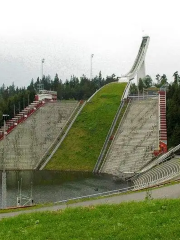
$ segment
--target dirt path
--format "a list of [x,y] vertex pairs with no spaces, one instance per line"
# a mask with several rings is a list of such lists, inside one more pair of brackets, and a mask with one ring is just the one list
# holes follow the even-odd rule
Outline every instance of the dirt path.
[[[60,209],[70,208],[75,207],[85,207],[93,205],[106,204],[117,204],[122,202],[133,201],[143,201],[148,193],[145,191],[143,192],[133,192],[133,193],[116,196],[103,198],[101,199],[92,200],[81,202],[69,204],[64,204],[46,207],[44,207],[36,209],[29,209],[21,211],[5,213],[0,213],[0,219],[5,218],[16,216],[21,214],[37,212],[48,211],[56,211]],[[154,199],[168,198],[171,199],[176,198],[180,198],[180,183],[174,185],[163,187],[157,189],[153,189],[151,192],[151,197]]]

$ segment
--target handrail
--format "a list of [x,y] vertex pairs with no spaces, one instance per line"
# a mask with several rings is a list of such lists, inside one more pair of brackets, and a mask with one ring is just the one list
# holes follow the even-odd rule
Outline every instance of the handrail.
[[123,122],[129,108],[131,102],[130,100],[123,115],[123,117],[122,117],[117,130],[115,135],[113,141],[112,141],[108,151],[107,152],[105,158],[104,156],[104,160],[101,166],[100,172],[102,168],[108,155],[112,145],[113,145],[113,144],[115,140],[120,127],[121,127],[122,123]]
[[180,144],[178,145],[172,149],[168,152],[164,154],[158,158],[153,161],[152,163],[145,167],[146,168],[141,169],[140,173],[143,173],[147,171],[153,167],[159,164],[165,160],[173,154],[178,150],[180,149]]
[[121,98],[121,101],[118,109],[112,123],[107,135],[104,143],[100,153],[97,161],[93,170],[93,173],[97,173],[100,167],[100,166],[102,163],[104,156],[104,155],[106,151],[110,136],[111,136],[118,119],[122,109],[124,105],[124,96],[127,95],[126,92],[129,91],[129,85],[131,84],[129,80],[128,84],[127,84],[125,89]]
[[[66,199],[59,201],[54,202],[54,204],[65,203],[69,203],[67,202],[72,201],[79,200],[88,198],[99,197],[99,196],[106,197],[112,195],[117,195],[121,193],[133,192],[138,190],[150,187],[161,184],[163,182],[157,182],[157,180],[155,181],[150,182],[155,184],[150,186],[150,184],[149,183],[145,184],[141,187],[138,186],[140,185],[133,185],[129,187],[125,188],[123,188],[115,190],[108,191],[100,193],[93,194],[89,195],[86,195],[78,197]],[[168,181],[170,178],[170,174],[168,179],[164,177],[159,179],[160,180]],[[173,174],[172,178],[173,177],[177,176],[179,174]]]
[[180,174],[179,172],[175,172],[175,173],[167,175],[163,177],[147,183],[134,185],[134,190],[137,190],[149,187],[151,187],[164,182],[165,181],[167,181],[179,175],[180,175]]
[[127,96],[129,92],[129,88],[131,84],[131,81],[128,81],[128,82],[125,89],[121,98],[121,101],[123,101],[125,97],[126,96]]
[[103,196],[103,197],[108,196],[114,194],[114,195],[117,194],[121,193],[128,192],[132,191],[134,188],[134,186],[130,186],[130,187],[120,189],[108,191],[100,193],[88,195],[81,196],[79,197],[71,198],[55,202],[53,203],[57,204],[66,202],[70,201],[83,199],[86,198],[90,198],[94,197]]
[[[6,129],[6,135],[10,134],[17,126],[25,121],[34,113],[46,103],[45,101],[37,101],[39,102],[35,103],[33,107],[29,110],[27,110],[27,113],[23,113],[22,112],[23,110],[19,113],[22,113],[22,117],[21,115],[18,119],[17,113],[14,117],[15,119],[17,116],[17,121],[13,122],[11,126]],[[2,134],[0,136],[0,141],[4,139],[4,131],[2,131]],[[30,105],[24,108],[25,109],[33,104],[32,102]],[[26,114],[26,118],[25,116]],[[7,120],[6,122],[8,122]]]
[[118,109],[112,123],[107,135],[104,143],[99,156],[95,166],[93,170],[93,173],[97,173],[101,163],[102,163],[103,158],[109,141],[109,139],[113,131],[118,118],[121,111],[124,105],[124,101],[121,101]]

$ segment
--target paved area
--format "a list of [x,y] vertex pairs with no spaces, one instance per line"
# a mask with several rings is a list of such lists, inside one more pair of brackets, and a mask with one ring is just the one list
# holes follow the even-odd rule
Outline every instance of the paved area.
[[[4,213],[0,213],[0,219],[11,217],[13,217],[21,214],[46,211],[56,211],[60,209],[63,209],[77,207],[85,207],[94,205],[107,204],[117,204],[122,202],[135,201],[142,201],[145,199],[146,195],[146,191],[142,192],[133,192],[133,193],[116,196],[103,198],[101,199],[92,200],[81,202],[69,204],[64,204],[46,207],[44,207],[36,209],[28,209],[23,211]],[[152,198],[155,199],[160,199],[165,198],[169,199],[180,198],[180,183],[174,185],[158,188],[156,189],[152,189],[151,194]]]

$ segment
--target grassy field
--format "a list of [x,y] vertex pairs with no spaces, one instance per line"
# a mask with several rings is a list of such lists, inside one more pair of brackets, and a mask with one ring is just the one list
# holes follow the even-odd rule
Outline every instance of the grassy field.
[[152,200],[140,202],[123,203],[116,205],[103,205],[95,207],[77,208],[72,209],[70,208],[62,211],[38,213],[23,215],[8,219],[4,219],[0,221],[0,239],[7,240],[21,240],[25,239],[42,240],[46,239],[53,240],[96,240],[127,240],[125,239],[134,240],[157,240],[161,239],[166,240],[173,240],[180,239],[180,199],[174,200]]
[[65,140],[64,140],[62,144],[51,160],[48,164],[45,169],[52,170],[52,169],[61,170],[88,171],[92,171],[97,160],[102,147],[109,129],[119,106],[121,97],[125,88],[127,83],[112,83],[107,85],[98,92],[92,99],[84,108],[81,113],[77,118]]

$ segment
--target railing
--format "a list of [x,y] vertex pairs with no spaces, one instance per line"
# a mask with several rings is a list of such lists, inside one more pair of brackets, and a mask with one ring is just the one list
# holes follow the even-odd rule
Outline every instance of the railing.
[[159,185],[164,182],[168,182],[171,179],[179,175],[179,173],[178,173],[171,175],[158,179],[159,181],[156,180],[146,184],[142,184],[141,186],[137,185],[133,185],[129,187],[115,190],[108,191],[95,194],[81,196],[79,197],[71,198],[59,201],[53,202],[56,204],[63,203],[67,203],[71,201],[75,201],[78,200],[91,198],[98,197],[107,197],[111,195],[117,195],[123,193],[131,193],[131,192],[146,188],[156,186],[154,185]]
[[145,168],[141,169],[140,173],[143,173],[147,171],[153,167],[159,164],[164,161],[169,157],[175,153],[176,151],[180,149],[180,144],[178,145],[172,149],[168,152],[164,154],[155,160],[147,166]]
[[112,123],[107,135],[104,143],[99,156],[97,161],[93,170],[93,173],[97,173],[102,163],[105,153],[106,152],[110,137],[111,136],[113,132],[118,119],[120,115],[122,109],[124,105],[124,99],[127,94],[127,91],[129,91],[130,82],[129,80],[128,84],[127,84],[125,89],[121,98],[121,101],[118,109]]
[[131,193],[138,190],[147,188],[162,184],[162,183],[167,182],[171,179],[179,175],[179,173],[177,173],[172,175],[167,177],[167,176],[151,182],[146,184],[138,185],[133,185],[129,187],[115,190],[108,191],[100,193],[88,195],[81,196],[79,197],[71,198],[59,201],[53,202],[56,204],[63,203],[67,203],[71,201],[73,201],[91,198],[98,197],[107,197],[111,195],[117,195],[123,193]]
[[156,98],[159,96],[156,94],[152,95],[129,95],[128,98],[130,99],[137,100],[142,99],[140,100],[151,98]]
[[[8,126],[8,128],[7,130],[6,128],[6,134],[8,134],[19,124],[23,122],[36,111],[46,103],[43,101],[41,101],[39,102],[32,107],[31,109],[27,109],[27,112],[22,113],[22,116],[17,116],[17,115],[13,118],[17,118],[17,121],[13,121],[12,123],[9,123],[10,126],[9,127],[8,125],[9,120],[8,122],[7,120],[6,126]],[[4,137],[4,132],[2,132],[2,134],[0,135],[0,139],[1,141]]]
[[99,169],[103,159],[105,153],[107,148],[107,146],[109,142],[110,136],[111,136],[115,126],[118,118],[124,105],[124,101],[123,100],[120,104],[120,105],[114,118],[111,126],[109,130],[104,143],[99,156],[95,166],[93,170],[93,173],[97,173]]
[[176,172],[167,176],[165,176],[161,178],[155,180],[147,183],[145,183],[134,185],[134,190],[138,190],[150,187],[155,186],[162,183],[170,180],[180,175],[180,173],[178,172]]
[[129,80],[128,84],[127,84],[125,89],[121,98],[121,102],[122,101],[125,99],[123,98],[127,98],[129,92],[129,88],[130,88],[131,83]]
[[71,198],[55,202],[54,202],[55,204],[64,203],[71,201],[79,200],[88,198],[99,197],[101,196],[104,197],[111,195],[115,195],[118,194],[132,191],[134,188],[134,186],[130,186],[130,187],[119,189],[105,192],[94,194],[82,196],[74,198]]
[[107,152],[105,157],[104,156],[104,160],[101,166],[100,170],[101,172],[101,168],[102,169],[105,162],[105,159],[106,159],[108,155],[112,145],[113,145],[113,143],[116,138],[117,133],[118,133],[120,127],[121,127],[123,120],[124,122],[125,116],[126,116],[129,109],[129,107],[131,102],[130,100],[123,115],[123,117],[122,117],[117,130],[113,140],[110,147],[109,148],[108,152]]

